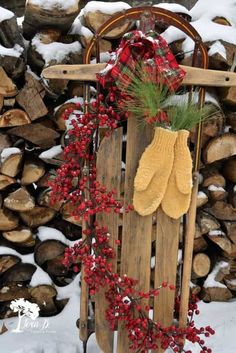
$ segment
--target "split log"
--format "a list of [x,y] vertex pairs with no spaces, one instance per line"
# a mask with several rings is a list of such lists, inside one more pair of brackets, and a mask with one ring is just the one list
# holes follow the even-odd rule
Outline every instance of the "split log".
[[226,179],[234,183],[236,183],[236,158],[231,158],[225,162],[223,166],[223,173]]
[[[204,283],[203,300],[207,302],[216,301],[226,301],[232,298],[232,295],[228,288],[223,284],[217,280],[218,273],[224,271],[226,276],[226,272],[227,274],[229,270],[229,264],[226,262],[222,261],[217,263],[216,264],[212,271],[208,276]],[[221,274],[220,277],[222,281],[222,274]]]
[[225,276],[224,279],[224,283],[226,284],[227,288],[234,292],[236,292],[236,273],[232,273],[230,274]]
[[0,190],[2,190],[9,186],[10,185],[16,183],[16,180],[6,175],[0,174]]
[[23,38],[19,30],[17,23],[16,18],[13,13],[1,7],[1,13],[3,12],[2,20],[1,18],[0,23],[0,45],[1,49],[0,64],[4,69],[10,77],[17,77],[21,75],[24,71],[25,67],[24,52],[24,43]]
[[55,240],[47,240],[42,242],[37,245],[36,246],[34,254],[35,262],[40,266],[41,266],[45,265],[47,261],[54,259],[59,256],[63,254],[64,254],[66,246],[66,245],[59,241]]
[[30,194],[24,187],[21,188],[9,194],[4,200],[4,206],[11,210],[16,211],[23,212],[32,210],[35,206],[35,204],[34,200]]
[[200,191],[199,190],[197,197],[197,208],[201,207],[207,203],[208,202],[208,198],[206,194],[204,192]]
[[65,276],[68,272],[67,268],[63,265],[64,254],[58,256],[53,259],[47,261],[44,266],[45,271],[51,276],[56,277],[61,277]]
[[227,121],[227,125],[229,125],[233,132],[236,132],[236,112],[228,112],[226,113]]
[[24,212],[20,212],[20,216],[24,223],[28,226],[33,228],[37,227],[41,225],[44,225],[50,221],[55,215],[56,211],[52,209],[44,207],[36,206],[34,208],[29,211]]
[[20,109],[13,109],[6,111],[0,118],[0,129],[1,127],[3,128],[15,126],[19,126],[32,123],[27,113]]
[[211,207],[206,209],[206,211],[218,219],[221,220],[235,221],[236,219],[236,210],[233,206],[229,204],[224,201],[218,201]]
[[222,102],[223,103],[231,107],[235,107],[236,105],[236,87],[233,86],[228,88],[223,88],[219,89],[219,95]]
[[2,234],[5,239],[11,242],[19,244],[25,243],[33,239],[31,230],[28,228],[20,227],[11,231],[3,232]]
[[7,97],[9,98],[4,98],[4,108],[14,109],[12,108],[15,106],[16,98],[14,97]]
[[3,68],[1,66],[0,69],[0,95],[4,97],[11,97],[16,95],[18,91],[17,88],[13,82],[7,75]]
[[229,195],[223,187],[219,187],[214,185],[210,185],[208,188],[209,196],[212,201],[217,201],[227,199],[225,198]]
[[52,203],[51,200],[51,189],[49,188],[47,189],[42,191],[39,195],[38,200],[37,200],[39,205],[42,206],[54,209],[55,211],[59,211],[63,203],[63,200],[59,201],[55,202],[57,203]]
[[220,224],[216,218],[211,215],[207,214],[209,213],[203,212],[202,211],[198,213],[197,218],[197,222],[200,228],[201,234],[206,234],[210,232],[210,231],[217,230],[220,228]]
[[212,171],[214,172],[209,174],[211,175],[204,176],[203,184],[202,185],[207,188],[211,185],[213,185],[217,187],[222,187],[223,189],[226,185],[226,182],[224,177],[216,171],[217,172]]
[[26,299],[30,299],[30,295],[27,287],[26,286],[22,286],[22,284],[12,283],[8,283],[7,286],[2,286],[0,289],[0,303],[2,302],[6,302],[22,298]]
[[65,103],[63,104],[57,109],[55,111],[54,117],[57,125],[59,129],[64,131],[66,130],[66,126],[64,118],[65,117],[65,113],[69,110],[72,111],[77,110],[77,108],[76,103],[70,102],[69,103]]
[[29,284],[33,275],[36,270],[37,269],[35,265],[28,263],[18,263],[12,267],[7,271],[4,274],[2,278],[2,283],[6,284],[14,282],[18,283],[21,282],[27,284]]
[[75,206],[70,203],[71,202],[67,202],[61,207],[61,211],[62,217],[66,221],[79,226],[82,226],[82,221],[80,218],[79,220],[75,218],[72,214],[74,209],[75,209]]
[[231,133],[227,133],[223,135],[222,136],[211,139],[209,143],[207,145],[204,151],[204,159],[205,163],[209,164],[222,159],[228,158],[236,154],[236,134]]
[[55,145],[55,139],[59,138],[60,136],[57,132],[52,129],[46,127],[41,124],[37,123],[34,124],[21,126],[10,129],[8,132],[9,133],[23,138],[30,142],[43,148],[48,148]]
[[208,237],[209,239],[223,250],[223,254],[228,258],[232,258],[236,257],[236,245],[232,242],[231,242],[229,238],[228,239],[224,233],[219,234],[215,234],[212,232],[211,231],[208,235]]
[[1,133],[0,134],[0,153],[1,153],[3,149],[11,147],[12,145],[11,141],[8,135]]
[[236,222],[229,222],[225,221],[227,222],[223,222],[224,227],[226,231],[228,237],[235,245],[236,243]]
[[68,42],[64,43],[63,38],[56,41],[52,38],[52,42],[45,42],[45,32],[38,32],[33,38],[30,46],[28,52],[28,61],[31,67],[34,68],[39,73],[45,66],[49,66],[59,64],[82,64],[83,60],[82,55],[82,47],[79,41]]
[[218,41],[210,42],[206,42],[205,44],[209,50],[208,49],[209,61],[209,68],[211,69],[227,71],[231,68],[234,62],[234,57],[236,49],[236,45],[233,44],[222,40],[216,40]]
[[201,251],[203,251],[207,249],[208,245],[205,239],[202,236],[194,239],[194,245],[193,250],[196,254],[197,253]]
[[17,103],[25,110],[31,120],[33,121],[39,118],[44,116],[48,113],[48,109],[44,103],[43,98],[45,96],[45,92],[44,87],[40,84],[39,80],[34,77],[34,75],[29,72],[26,72],[25,77],[26,83],[19,93],[16,98]]
[[[84,13],[83,17],[85,21],[86,26],[90,28],[93,32],[97,32],[101,25],[103,24],[114,15],[120,13],[124,10],[130,8],[129,4],[121,3],[121,7],[116,9],[115,11],[112,3],[100,2],[88,3],[84,8]],[[127,20],[126,22],[116,27],[110,31],[106,33],[104,37],[109,39],[122,38],[123,34],[127,32],[131,26],[132,22]]]
[[56,176],[56,171],[53,169],[50,170],[50,171],[44,174],[42,178],[37,182],[37,186],[40,187],[45,187],[47,188],[49,184],[47,183],[52,182],[53,182]]
[[18,226],[18,222],[19,222],[18,218],[14,213],[7,209],[0,209],[0,231],[9,231],[14,229]]
[[13,255],[9,255],[5,254],[7,255],[0,255],[0,275],[1,275],[16,264],[20,262],[22,260],[17,256]]
[[205,254],[203,253],[199,253],[195,255],[194,255],[193,259],[192,268],[192,278],[199,278],[204,277],[209,273],[211,264],[210,258]]
[[57,312],[57,308],[54,302],[55,297],[57,296],[57,292],[55,288],[50,285],[39,285],[37,286],[29,289],[29,292],[34,303],[38,304],[38,305],[40,309],[40,315],[48,315],[46,316],[55,315]]
[[227,20],[225,17],[220,16],[216,16],[212,21],[218,24],[227,26],[231,26],[231,24],[228,18]]
[[33,160],[34,159],[30,160],[26,160],[24,164],[21,180],[21,184],[24,185],[28,185],[34,183],[35,183],[44,175],[45,171],[44,165],[41,161],[37,159]]
[[40,4],[36,1],[32,0],[28,0],[26,4],[24,21],[23,24],[23,34],[26,39],[31,39],[35,33],[39,30],[47,27],[51,27],[59,30],[66,33],[70,28],[74,20],[79,12],[79,0],[66,4],[66,1],[62,7],[62,2],[54,3],[56,5],[51,5],[48,3],[41,2]]
[[20,150],[16,148],[10,148],[8,149],[10,153],[12,152],[14,152],[4,159],[2,158],[3,156],[3,151],[1,154],[1,159],[2,163],[0,168],[0,172],[10,177],[14,177],[19,173],[23,156]]

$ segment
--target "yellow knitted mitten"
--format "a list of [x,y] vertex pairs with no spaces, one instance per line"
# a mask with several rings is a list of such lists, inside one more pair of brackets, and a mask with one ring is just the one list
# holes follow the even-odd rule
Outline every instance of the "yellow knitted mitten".
[[180,130],[174,147],[174,159],[173,168],[170,176],[165,194],[161,204],[163,211],[169,216],[175,219],[177,219],[183,215],[187,212],[190,204],[192,184],[192,160],[190,152],[187,144],[187,140],[190,133],[186,130]]
[[140,215],[145,216],[154,212],[160,204],[164,195],[173,164],[174,154],[174,145],[177,137],[177,133],[169,130],[157,127],[155,130],[155,134],[152,142],[145,150],[140,160],[138,169],[134,181],[134,193],[133,204],[135,209]]

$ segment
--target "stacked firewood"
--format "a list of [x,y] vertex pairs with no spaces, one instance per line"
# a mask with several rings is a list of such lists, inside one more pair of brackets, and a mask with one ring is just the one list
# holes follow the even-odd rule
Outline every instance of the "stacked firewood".
[[[12,315],[9,307],[11,300],[22,297],[40,304],[41,315],[54,315],[64,308],[66,301],[57,300],[56,286],[65,286],[72,280],[73,274],[62,266],[62,259],[65,248],[81,237],[81,224],[70,216],[70,205],[59,203],[53,206],[50,202],[50,189],[47,182],[54,178],[57,167],[63,163],[62,151],[64,146],[68,123],[63,120],[64,111],[69,108],[76,109],[76,102],[83,102],[83,83],[78,81],[43,79],[41,72],[47,66],[61,63],[68,64],[82,63],[84,49],[99,26],[114,14],[130,7],[124,3],[107,3],[105,7],[91,1],[80,11],[78,0],[67,2],[58,0],[58,6],[48,6],[49,1],[27,0],[24,21],[20,24],[13,13],[0,7],[0,181],[0,319]],[[227,300],[236,294],[236,192],[235,188],[236,176],[236,87],[225,90],[216,90],[207,94],[206,104],[212,104],[218,109],[211,121],[204,123],[202,147],[202,163],[200,173],[201,180],[198,201],[198,206],[191,287],[193,292],[198,292],[204,300]],[[115,48],[123,34],[137,25],[132,22],[127,22],[106,34],[100,42],[101,59],[106,61],[109,57],[108,51]],[[217,52],[210,57],[210,67],[216,69],[235,71],[234,59],[235,45],[226,42],[222,42],[227,54],[225,59]],[[180,63],[190,63],[190,56],[186,57],[180,40],[170,44]],[[192,20],[186,9],[177,6],[176,11],[187,20]],[[168,27],[158,23],[156,28],[160,33]],[[228,25],[227,19],[220,19],[222,25]],[[214,43],[207,43],[209,50]],[[194,142],[193,131],[190,143]]]

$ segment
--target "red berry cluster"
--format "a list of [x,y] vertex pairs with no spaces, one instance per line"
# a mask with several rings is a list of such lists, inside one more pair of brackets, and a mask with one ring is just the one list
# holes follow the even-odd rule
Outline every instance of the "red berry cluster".
[[[92,217],[101,212],[124,212],[122,203],[115,198],[116,194],[115,190],[109,191],[96,180],[96,141],[99,127],[105,127],[108,132],[117,127],[121,119],[120,115],[112,107],[105,104],[103,96],[99,95],[91,104],[86,103],[82,108],[79,104],[78,109],[84,111],[71,120],[72,128],[68,133],[70,137],[69,143],[64,150],[64,156],[65,162],[58,170],[56,178],[50,184],[52,191],[52,199],[55,203],[58,199],[65,201],[73,206],[71,215],[77,219],[84,218],[88,226],[83,232],[84,238],[71,248],[66,248],[63,264],[67,267],[72,268],[74,272],[78,272],[80,264],[84,266],[85,279],[89,288],[90,295],[94,295],[102,287],[107,289],[105,295],[108,302],[108,307],[106,311],[106,317],[110,325],[111,329],[115,330],[119,322],[123,323],[126,327],[131,349],[136,352],[146,353],[159,347],[163,349],[171,348],[173,352],[186,352],[183,348],[183,342],[185,338],[194,343],[198,343],[201,349],[200,353],[211,353],[210,349],[205,347],[205,343],[201,336],[207,337],[215,333],[210,327],[196,329],[193,319],[193,313],[198,314],[196,299],[189,304],[189,325],[185,328],[178,328],[177,326],[163,327],[150,318],[149,298],[158,296],[160,288],[167,288],[171,290],[175,290],[174,286],[164,282],[159,288],[150,290],[147,294],[136,290],[137,281],[125,275],[121,276],[117,273],[113,272],[111,260],[115,258],[115,251],[110,245],[110,234],[106,226],[100,227],[97,222],[91,221]],[[73,111],[67,109],[64,119],[68,119]],[[130,205],[124,209],[127,213],[134,208]],[[111,90],[109,98],[113,102],[114,90]],[[176,312],[178,312],[179,299],[176,299]]]

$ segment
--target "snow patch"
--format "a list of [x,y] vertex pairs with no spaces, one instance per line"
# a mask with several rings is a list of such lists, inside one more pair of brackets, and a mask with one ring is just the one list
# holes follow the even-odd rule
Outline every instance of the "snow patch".
[[81,44],[78,41],[68,44],[58,42],[48,43],[50,44],[45,44],[40,41],[40,34],[37,34],[32,40],[32,44],[35,48],[37,52],[41,55],[44,60],[46,65],[48,65],[51,61],[55,61],[58,63],[62,62],[62,61],[72,53],[80,53],[82,48]]
[[71,241],[66,238],[63,233],[58,230],[54,228],[44,226],[40,226],[37,231],[37,236],[41,241],[50,240],[52,239],[60,241],[68,246],[72,246],[76,243],[78,243],[78,240],[74,241]]
[[213,185],[209,185],[208,188],[209,191],[224,191],[226,190],[222,187]]
[[199,198],[203,199],[207,198],[207,196],[203,191],[199,191],[197,197],[197,198],[201,199]]
[[78,0],[38,0],[31,0],[31,4],[34,5],[38,6],[43,9],[48,10],[52,10],[56,8],[56,9],[61,10],[66,10],[70,8],[77,8],[78,6]]
[[13,16],[14,18],[14,13],[2,7],[0,7],[0,22],[11,19]]
[[6,148],[2,150],[0,157],[1,159],[1,163],[3,163],[6,159],[12,155],[16,154],[20,154],[21,152],[22,151],[18,148],[14,147],[9,147],[11,148]]
[[63,152],[63,150],[61,146],[62,145],[56,145],[58,146],[53,146],[53,147],[43,152],[39,155],[39,158],[43,160],[48,159],[52,159],[57,156]]
[[24,50],[20,45],[16,44],[15,45],[13,48],[7,48],[3,46],[0,43],[0,56],[7,56],[20,57]]
[[189,14],[189,10],[185,7],[182,5],[174,3],[159,3],[153,6],[156,7],[157,7],[165,9],[169,11],[170,11],[177,13],[181,13],[190,15]]
[[208,52],[209,57],[210,56],[212,56],[217,53],[221,55],[225,60],[227,60],[227,56],[225,47],[224,47],[220,41],[216,41],[213,45],[212,44]]
[[219,230],[211,230],[208,234],[208,235],[213,237],[216,236],[225,236],[225,233],[223,231]]
[[99,11],[106,14],[112,15],[118,12],[131,8],[132,7],[128,4],[124,2],[118,1],[120,2],[113,2],[109,3],[100,1],[89,1],[84,8],[84,14],[85,16],[88,12],[92,12]]
[[219,261],[215,266],[213,270],[208,276],[204,283],[204,288],[209,288],[216,287],[223,288],[227,288],[225,285],[217,281],[215,281],[215,278],[217,274],[220,270],[221,269],[226,268],[229,266],[228,262],[223,261]]
[[[111,58],[111,53],[107,52],[104,52],[100,53],[100,63],[104,63],[108,62]],[[98,63],[97,62],[96,58],[94,59],[93,59],[89,62],[92,64]]]
[[69,34],[78,35],[85,36],[83,37],[89,38],[93,36],[93,32],[88,28],[84,26],[81,22],[81,16],[78,16],[74,21],[69,32]]

